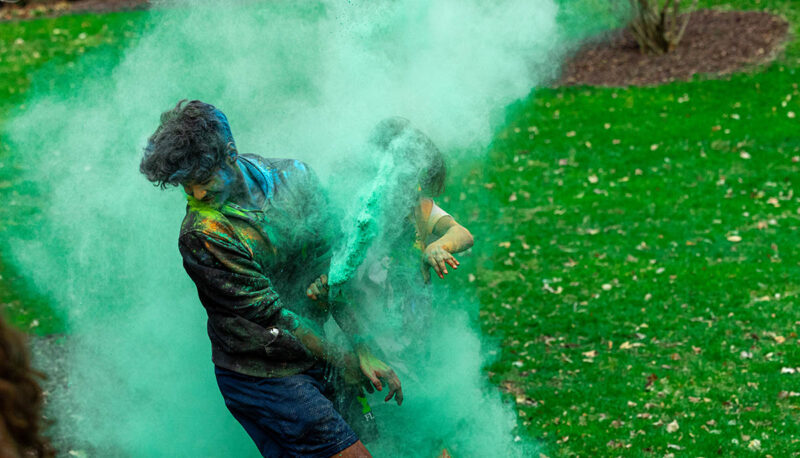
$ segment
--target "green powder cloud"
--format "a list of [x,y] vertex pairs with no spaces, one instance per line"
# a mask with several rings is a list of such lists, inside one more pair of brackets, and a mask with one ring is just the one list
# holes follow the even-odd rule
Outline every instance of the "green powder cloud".
[[[146,137],[156,128],[159,114],[181,99],[202,99],[226,112],[241,152],[305,160],[323,177],[335,206],[356,211],[362,203],[351,196],[385,189],[375,180],[379,162],[364,144],[371,126],[387,116],[403,115],[425,132],[445,151],[479,152],[491,139],[490,115],[557,73],[561,50],[553,0],[402,0],[333,2],[161,2],[150,13],[143,34],[117,64],[96,56],[74,80],[75,88],[54,93],[47,88],[32,91],[26,106],[5,125],[12,152],[24,158],[26,179],[33,181],[47,202],[37,217],[10,230],[9,257],[68,322],[68,332],[49,357],[65,361],[70,383],[51,393],[50,414],[60,437],[99,456],[256,456],[256,449],[225,408],[214,379],[203,311],[192,283],[183,270],[176,242],[185,202],[181,191],[158,192],[137,171]],[[375,408],[385,421],[383,438],[371,448],[387,455],[428,456],[427,444],[446,444],[456,456],[510,456],[529,453],[513,441],[514,414],[480,372],[487,349],[469,316],[478,308],[474,300],[437,285],[437,302],[460,305],[437,310],[430,332],[417,338],[432,351],[426,358],[407,362],[416,375],[406,379],[406,402],[402,407],[383,405]],[[381,208],[366,216],[379,232],[398,208]],[[376,180],[392,177],[388,167]],[[354,226],[344,236],[357,237]],[[53,361],[39,361],[45,371]]]

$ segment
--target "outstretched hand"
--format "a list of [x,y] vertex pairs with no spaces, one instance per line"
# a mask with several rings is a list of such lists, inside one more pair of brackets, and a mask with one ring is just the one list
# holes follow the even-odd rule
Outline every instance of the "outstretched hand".
[[448,272],[447,267],[448,265],[454,269],[457,269],[459,264],[458,260],[449,252],[436,243],[433,243],[426,248],[423,254],[423,262],[432,268],[442,280]]
[[[400,380],[392,369],[387,365],[369,352],[360,352],[358,354],[359,364],[361,371],[378,391],[382,391],[383,387],[382,379],[388,384],[389,391],[385,399],[386,403],[394,397],[398,405],[402,405],[403,399],[403,394]],[[368,391],[372,392],[371,386],[368,386]]]
[[329,291],[328,283],[328,279],[327,275],[323,274],[313,282],[309,286],[306,291],[308,297],[313,300],[326,299]]

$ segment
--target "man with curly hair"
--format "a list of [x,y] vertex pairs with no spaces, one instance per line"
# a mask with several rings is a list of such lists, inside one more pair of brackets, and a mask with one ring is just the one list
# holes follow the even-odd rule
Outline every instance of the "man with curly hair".
[[[187,208],[179,236],[179,246],[186,271],[195,283],[200,299],[208,314],[208,329],[218,385],[229,410],[250,435],[264,456],[370,456],[350,422],[343,420],[349,407],[356,404],[359,414],[368,409],[366,402],[352,403],[364,387],[369,391],[389,384],[386,399],[402,403],[402,389],[395,372],[370,352],[349,306],[331,301],[319,304],[306,297],[306,287],[328,268],[335,231],[316,177],[305,163],[288,159],[270,159],[238,153],[226,116],[212,105],[194,100],[163,113],[158,127],[149,140],[139,169],[149,180],[162,188],[181,185],[187,196]],[[321,337],[321,327],[330,315],[351,339],[352,349],[339,348]]]

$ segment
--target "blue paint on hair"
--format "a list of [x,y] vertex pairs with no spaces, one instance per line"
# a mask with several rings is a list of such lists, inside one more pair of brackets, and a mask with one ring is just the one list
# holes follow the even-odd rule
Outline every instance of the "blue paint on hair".
[[220,122],[222,127],[222,133],[225,140],[226,144],[231,143],[235,149],[235,144],[230,127],[229,123],[226,116],[222,111],[215,107],[213,109],[213,113],[217,118]]

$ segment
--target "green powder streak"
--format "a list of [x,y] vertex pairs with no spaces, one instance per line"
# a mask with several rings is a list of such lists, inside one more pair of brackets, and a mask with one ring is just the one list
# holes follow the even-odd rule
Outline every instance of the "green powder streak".
[[[52,390],[48,410],[56,425],[52,431],[69,447],[98,456],[257,456],[254,445],[225,408],[214,379],[204,313],[194,286],[182,268],[176,241],[186,202],[180,189],[161,193],[138,174],[138,164],[147,137],[156,128],[159,114],[184,98],[199,98],[226,111],[241,152],[306,160],[330,185],[331,199],[339,208],[353,208],[353,190],[366,190],[360,220],[348,228],[344,260],[336,263],[332,278],[340,285],[350,278],[376,235],[407,213],[405,199],[392,197],[392,184],[380,180],[398,176],[388,163],[376,174],[375,156],[359,153],[364,134],[380,119],[397,114],[408,117],[444,150],[467,149],[480,152],[490,138],[489,113],[524,95],[557,69],[558,45],[557,9],[551,0],[403,0],[312,3],[244,2],[221,7],[215,2],[163,2],[174,8],[151,11],[144,34],[119,62],[91,55],[56,93],[44,84],[31,91],[25,107],[5,125],[11,151],[23,159],[25,179],[38,184],[41,213],[10,229],[4,253],[68,321],[68,334],[51,348],[50,359],[38,361],[45,372],[63,362],[69,379]],[[407,388],[404,406],[384,405],[380,395],[369,396],[379,418],[384,417],[383,439],[369,447],[388,456],[430,456],[429,448],[447,434],[455,456],[511,456],[529,453],[513,445],[514,414],[480,370],[487,350],[471,321],[478,304],[441,282],[435,287],[451,306],[439,307],[429,333],[413,337],[432,350],[429,358],[405,361],[406,369],[398,369]]]
[[337,291],[344,284],[353,278],[356,272],[365,259],[367,251],[378,232],[378,217],[382,214],[380,206],[381,196],[387,192],[386,188],[398,182],[391,180],[394,161],[390,155],[384,155],[376,178],[352,224],[353,230],[347,234],[347,239],[344,249],[333,259],[329,275],[329,281],[332,297],[338,296]]

